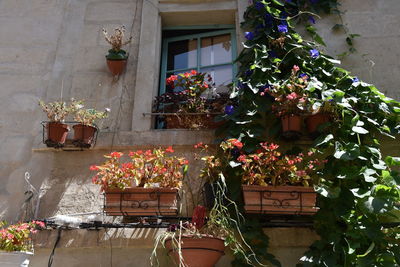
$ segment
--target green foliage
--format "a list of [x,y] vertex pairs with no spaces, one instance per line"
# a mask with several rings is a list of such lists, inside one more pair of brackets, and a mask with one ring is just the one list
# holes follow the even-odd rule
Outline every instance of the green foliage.
[[[396,266],[400,264],[399,228],[386,228],[383,219],[399,212],[400,192],[398,173],[390,169],[389,165],[399,165],[400,159],[392,156],[383,160],[379,140],[386,138],[394,139],[400,133],[400,103],[385,96],[374,86],[363,82],[351,76],[349,72],[337,66],[339,61],[321,52],[319,46],[325,44],[314,28],[308,24],[307,29],[313,40],[308,42],[296,32],[294,26],[298,23],[306,21],[310,12],[338,13],[336,0],[301,1],[257,1],[245,11],[244,30],[251,32],[246,34],[245,48],[237,59],[241,65],[236,86],[232,90],[231,97],[236,98],[239,104],[234,114],[227,116],[228,122],[224,132],[225,138],[238,138],[244,145],[243,149],[251,153],[262,140],[279,139],[280,121],[273,115],[272,106],[275,99],[269,93],[269,88],[290,77],[294,65],[299,66],[299,74],[307,75],[308,83],[306,94],[311,103],[330,102],[334,107],[336,119],[330,122],[328,127],[329,131],[315,140],[314,145],[316,151],[325,155],[329,162],[321,172],[320,183],[315,187],[319,195],[320,210],[314,218],[315,229],[322,239],[315,242],[301,260],[303,266]],[[252,245],[253,250],[268,258],[266,250],[267,238],[264,238],[260,226],[255,225],[244,232],[244,236],[257,236],[264,241]],[[233,201],[239,199],[237,178],[233,172],[229,180]],[[352,35],[347,42],[352,45],[352,40],[358,35]],[[238,264],[240,258],[235,261],[236,266],[245,266]]]
[[117,50],[110,49],[109,48],[108,53],[106,56],[107,59],[114,60],[124,60],[128,58],[128,55],[125,50],[121,50],[123,49],[117,51]]

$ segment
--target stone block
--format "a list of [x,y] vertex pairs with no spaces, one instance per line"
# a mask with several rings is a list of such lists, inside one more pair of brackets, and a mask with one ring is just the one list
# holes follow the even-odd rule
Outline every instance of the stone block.
[[133,19],[135,13],[136,3],[132,1],[133,2],[125,2],[127,3],[119,2],[90,2],[87,6],[85,17],[85,21],[92,21],[96,22],[103,23],[107,21],[129,21]]

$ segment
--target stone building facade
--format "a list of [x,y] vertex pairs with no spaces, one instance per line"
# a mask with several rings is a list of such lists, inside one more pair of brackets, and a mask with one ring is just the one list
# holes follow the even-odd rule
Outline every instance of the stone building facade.
[[[38,213],[39,219],[52,218],[58,215],[70,215],[85,222],[93,215],[107,221],[114,221],[102,214],[102,197],[97,186],[91,184],[89,166],[103,161],[103,154],[116,150],[124,152],[138,148],[147,148],[173,145],[178,153],[192,159],[192,146],[199,142],[212,143],[213,131],[167,130],[154,129],[153,116],[143,115],[151,112],[152,100],[158,94],[161,70],[163,30],[184,29],[220,29],[228,26],[235,31],[237,54],[240,50],[243,34],[240,28],[240,22],[248,0],[22,0],[0,0],[0,104],[2,108],[0,116],[0,217],[9,221],[20,220],[27,185],[24,179],[25,172],[29,172],[32,185],[39,190],[41,198]],[[343,61],[344,67],[363,80],[374,84],[390,97],[400,100],[400,63],[400,16],[400,5],[397,0],[342,0],[343,22],[353,32],[361,35],[356,41],[357,53],[351,55]],[[137,229],[81,230],[64,230],[54,256],[53,266],[148,266],[154,238],[162,229]],[[39,99],[50,101],[62,99],[67,100],[71,98],[85,99],[88,106],[100,109],[110,106],[112,115],[101,124],[101,131],[96,145],[93,149],[82,151],[68,151],[46,148],[42,141],[42,127],[40,123],[45,117],[37,103]],[[278,256],[284,266],[294,266],[298,259],[317,236],[309,228],[267,228],[271,241],[271,252]],[[126,47],[130,55],[126,71],[116,79],[107,70],[104,56],[108,47],[102,35],[102,28],[111,29],[121,24],[126,25],[127,33],[133,36],[133,41]],[[327,51],[335,56],[346,49],[343,33],[332,33],[331,28],[338,18],[331,16],[318,21],[317,25],[328,46]],[[35,255],[31,263],[33,267],[46,265],[57,236],[57,229],[40,232],[36,240]],[[200,183],[194,176],[199,167],[193,166],[189,182],[197,189]],[[229,252],[216,266],[229,266]],[[398,144],[387,144],[388,149],[398,149]]]

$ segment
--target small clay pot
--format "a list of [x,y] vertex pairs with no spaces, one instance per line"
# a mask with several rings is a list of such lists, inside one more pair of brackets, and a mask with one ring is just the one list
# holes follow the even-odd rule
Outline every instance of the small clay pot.
[[127,63],[127,59],[107,59],[107,65],[111,73],[115,76],[122,74],[122,73],[124,70]]
[[317,113],[307,117],[306,121],[306,125],[307,131],[310,135],[313,135],[318,134],[319,130],[319,126],[330,121],[330,117],[328,114],[324,113]]
[[[181,236],[181,251],[183,260],[186,267],[213,267],[224,254],[224,240],[219,238],[205,235],[204,234],[201,238],[188,236]],[[177,249],[172,247],[172,240],[168,239],[165,243],[169,255],[174,259],[176,263],[179,263],[179,255]]]
[[88,146],[90,147],[94,141],[95,134],[97,130],[95,127],[85,125],[81,124],[78,124],[73,126],[74,132],[74,136],[73,143],[78,146]]
[[300,137],[302,128],[302,118],[300,115],[292,114],[288,114],[290,115],[285,115],[281,117],[282,127],[282,135],[286,138],[294,139]]
[[57,122],[50,122],[46,124],[47,132],[48,137],[46,141],[47,146],[51,147],[62,146],[63,146],[66,140],[67,134],[68,136],[69,129],[68,125],[63,123]]

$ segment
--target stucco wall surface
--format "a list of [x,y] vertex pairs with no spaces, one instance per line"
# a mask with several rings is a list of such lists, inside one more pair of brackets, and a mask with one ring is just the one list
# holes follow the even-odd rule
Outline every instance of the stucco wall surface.
[[[229,1],[194,1],[118,0],[1,0],[0,5],[0,134],[0,218],[12,221],[20,219],[27,186],[24,180],[24,172],[30,172],[32,185],[42,193],[38,217],[47,218],[59,215],[102,212],[102,197],[97,186],[91,184],[89,166],[101,162],[103,154],[116,150],[127,151],[139,148],[150,148],[156,146],[176,146],[177,153],[192,159],[192,145],[201,141],[210,143],[214,139],[211,131],[159,130],[150,130],[151,119],[143,116],[142,112],[149,112],[151,101],[157,90],[160,46],[160,32],[162,23],[184,23],[191,7],[196,7],[196,12],[217,8],[216,14],[226,9],[229,14],[222,21],[236,20],[236,26],[241,16],[234,9],[242,10],[247,0]],[[343,60],[343,66],[362,79],[375,85],[390,96],[399,100],[400,63],[400,2],[396,0],[343,0],[341,10],[345,12],[342,16],[343,22],[351,32],[362,35],[354,41],[358,52]],[[148,257],[151,253],[153,238],[158,232],[137,229],[121,238],[98,231],[74,230],[63,232],[61,241],[56,252],[53,266],[110,266],[112,242],[113,266],[148,266]],[[46,118],[37,104],[38,100],[53,101],[61,98],[67,100],[72,97],[86,100],[87,106],[99,109],[111,107],[111,116],[100,125],[101,131],[96,148],[86,151],[62,151],[46,148],[42,143],[42,130],[40,122]],[[288,228],[266,229],[271,237],[271,251],[279,257],[284,266],[293,266],[299,257],[316,236],[310,229]],[[103,27],[109,30],[124,23],[128,35],[133,35],[133,41],[126,48],[130,55],[125,73],[116,79],[107,70],[104,56],[108,48],[101,31]],[[331,26],[341,21],[335,16],[329,16],[317,21],[317,25],[328,46],[327,51],[334,55],[342,53],[346,49],[344,35],[340,33],[332,33]],[[36,255],[32,261],[32,266],[45,266],[56,237],[56,231],[45,231],[38,236]],[[195,165],[191,172],[190,184],[196,189],[201,183],[195,176],[199,166]],[[399,143],[386,144],[388,152],[399,154]],[[217,266],[230,266],[227,255]],[[178,10],[170,8],[180,4]],[[80,216],[84,221],[88,216]]]

